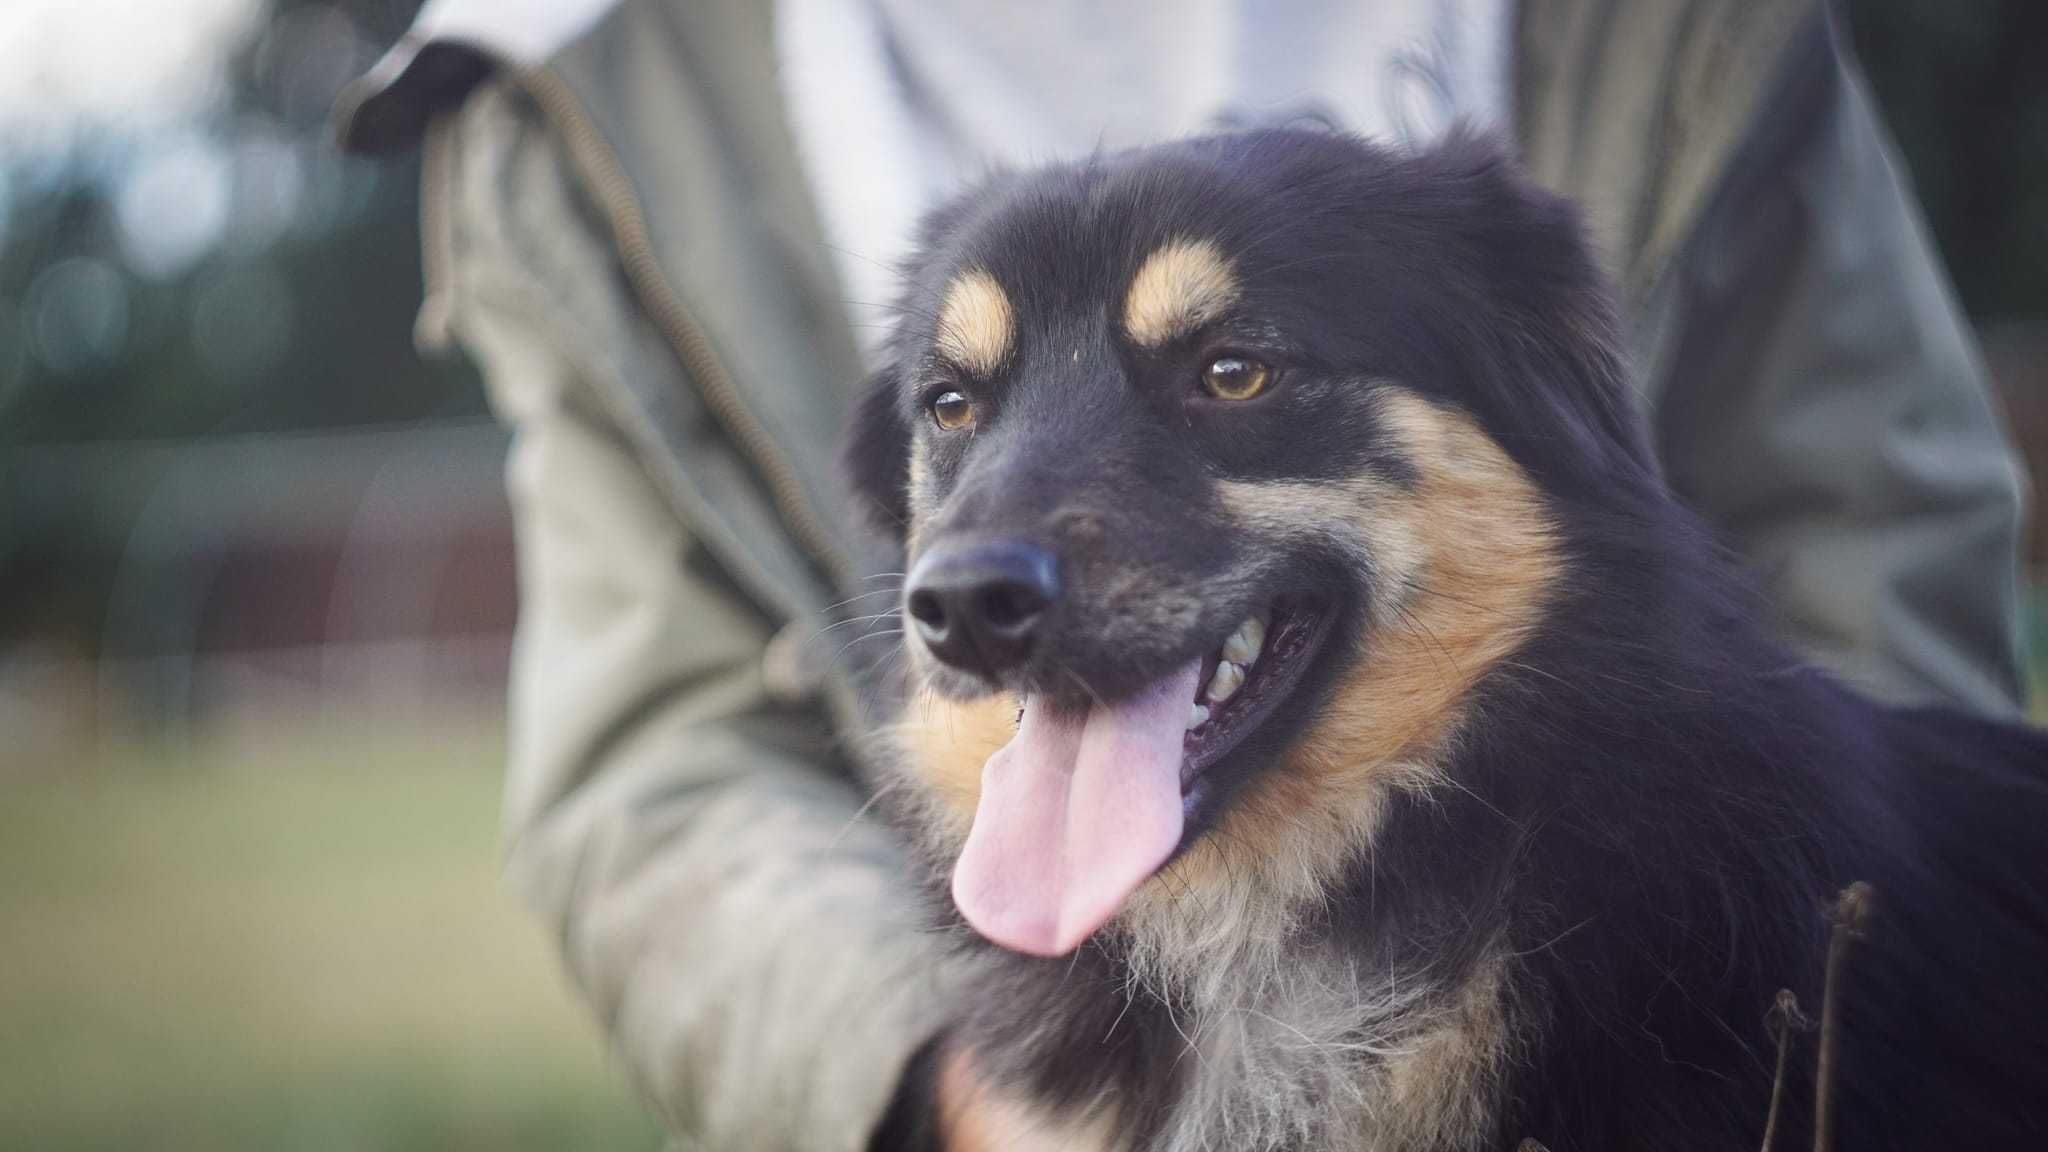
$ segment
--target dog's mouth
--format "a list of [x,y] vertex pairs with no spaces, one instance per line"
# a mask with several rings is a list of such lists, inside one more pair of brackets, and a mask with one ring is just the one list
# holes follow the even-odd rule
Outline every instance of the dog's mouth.
[[1209,769],[1260,727],[1297,688],[1329,632],[1333,614],[1285,597],[1243,620],[1214,650],[1185,662],[1125,699],[1077,707],[1042,696],[1026,697],[1017,734],[985,764],[977,812],[953,876],[954,901],[971,925],[995,943],[1030,955],[1055,956],[1070,952],[1119,912],[1131,895],[1180,850]]

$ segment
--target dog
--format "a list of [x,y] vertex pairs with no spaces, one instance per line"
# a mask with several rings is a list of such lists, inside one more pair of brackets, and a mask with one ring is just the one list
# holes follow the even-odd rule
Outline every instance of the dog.
[[905,700],[886,740],[889,804],[927,863],[937,923],[958,942],[964,976],[946,1038],[1044,1147],[1110,1149],[1660,1149],[2041,1147],[2048,1115],[2048,738],[1943,709],[1886,707],[1794,657],[1767,631],[1750,585],[1664,484],[1629,386],[1613,303],[1573,206],[1530,183],[1497,140],[1463,129],[1424,151],[1393,152],[1335,132],[1271,130],[1206,137],[989,178],[926,220],[886,359],[854,413],[846,466],[865,507],[902,547]]

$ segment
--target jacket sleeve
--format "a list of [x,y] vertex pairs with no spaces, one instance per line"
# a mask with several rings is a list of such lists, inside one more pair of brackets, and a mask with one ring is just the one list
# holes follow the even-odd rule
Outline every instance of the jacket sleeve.
[[[566,202],[548,137],[496,98],[481,93],[452,125],[437,127],[430,169],[444,172],[446,197],[429,188],[429,263],[444,266],[428,309],[479,361],[494,407],[515,431],[508,471],[518,542],[521,613],[512,673],[511,757],[504,804],[513,884],[556,937],[570,973],[628,1070],[685,1145],[722,1149],[860,1149],[890,1103],[904,1065],[935,1030],[932,959],[900,851],[836,761],[822,709],[770,690],[763,657],[776,623],[742,595],[692,533],[623,426],[601,341],[565,322],[557,293],[574,291],[584,270],[610,268],[606,245]],[[543,276],[512,238],[539,230],[550,247]]]
[[1787,633],[1813,654],[1867,687],[1894,698],[1944,701],[1995,713],[2012,712],[2021,700],[2017,629],[2017,546],[2024,477],[1992,406],[1977,353],[1859,75],[1838,53],[1825,21],[1814,21],[1793,48],[1698,222],[1639,316],[1638,342],[1659,450],[1672,484],[1757,571]]

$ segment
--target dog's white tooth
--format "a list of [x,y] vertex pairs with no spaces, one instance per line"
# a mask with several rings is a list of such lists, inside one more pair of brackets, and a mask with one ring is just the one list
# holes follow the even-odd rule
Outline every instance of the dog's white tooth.
[[1221,660],[1242,664],[1248,663],[1255,659],[1256,653],[1247,639],[1245,625],[1241,623],[1225,642],[1220,651]]
[[1265,624],[1255,616],[1242,622],[1226,641],[1221,651],[1221,658],[1242,665],[1254,663],[1260,654],[1265,636]]
[[1210,699],[1219,704],[1230,699],[1243,684],[1245,677],[1244,670],[1240,665],[1226,660],[1219,663],[1206,688],[1205,695]]
[[1186,724],[1186,730],[1192,730],[1207,722],[1210,717],[1210,710],[1205,706],[1195,703],[1191,703],[1191,709]]

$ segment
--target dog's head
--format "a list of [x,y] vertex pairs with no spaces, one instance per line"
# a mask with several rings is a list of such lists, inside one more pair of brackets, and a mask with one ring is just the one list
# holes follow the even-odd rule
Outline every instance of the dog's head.
[[859,413],[851,459],[858,488],[905,544],[904,624],[912,674],[927,691],[904,725],[911,770],[935,800],[942,843],[961,848],[953,892],[966,917],[997,943],[1040,955],[1067,952],[1111,919],[1169,865],[1178,895],[1243,888],[1223,902],[1304,899],[1367,844],[1389,790],[1429,783],[1479,683],[1537,629],[1570,560],[1553,509],[1651,476],[1648,451],[1623,387],[1607,297],[1570,207],[1526,183],[1491,141],[1463,134],[1422,155],[1399,156],[1333,133],[1267,132],[1202,139],[992,180],[928,222],[889,359]]

